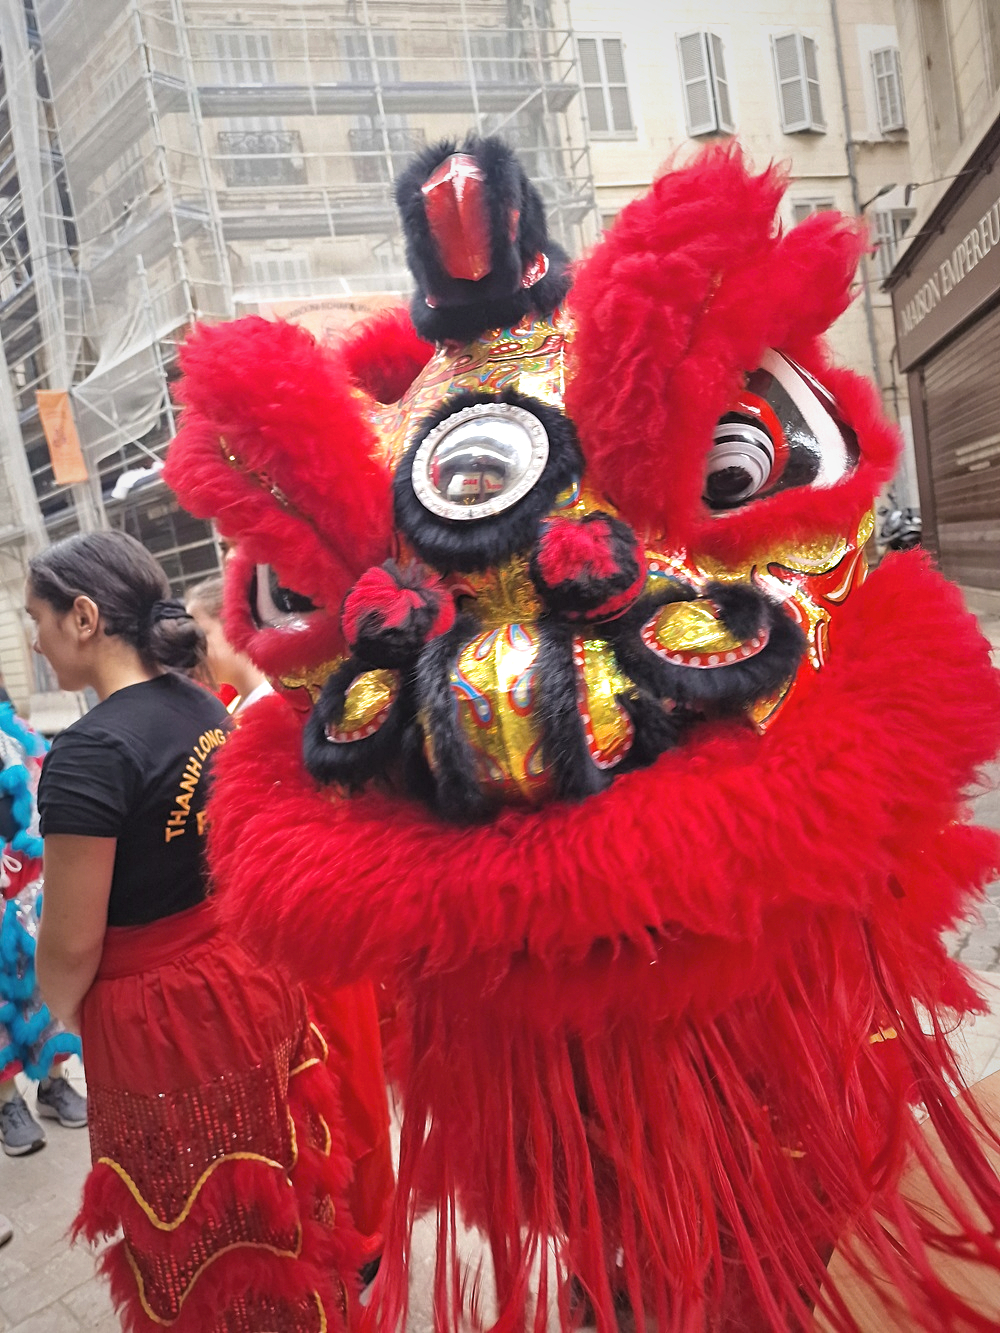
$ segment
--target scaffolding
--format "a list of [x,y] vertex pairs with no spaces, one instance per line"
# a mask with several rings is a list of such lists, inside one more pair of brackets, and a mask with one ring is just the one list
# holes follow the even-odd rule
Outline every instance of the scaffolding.
[[[0,0],[0,134],[5,134],[0,198],[0,427],[4,429],[3,461],[16,503],[0,513],[0,561],[76,528],[110,525],[129,529],[161,558],[176,588],[217,567],[218,553],[211,530],[180,512],[157,477],[174,425],[170,396],[178,343],[192,323],[259,311],[273,315],[293,301],[343,301],[345,318],[374,300],[406,294],[409,284],[393,200],[393,181],[415,150],[441,139],[500,132],[516,147],[545,200],[553,233],[574,254],[595,237],[598,224],[569,0],[232,0]],[[55,483],[33,396],[39,387],[69,391],[90,481],[70,488]]]

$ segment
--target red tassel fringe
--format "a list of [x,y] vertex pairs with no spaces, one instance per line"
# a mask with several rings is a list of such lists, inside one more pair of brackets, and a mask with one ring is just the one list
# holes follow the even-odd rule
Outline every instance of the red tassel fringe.
[[[280,1333],[318,1333],[322,1329],[345,1333],[357,1314],[357,1271],[365,1256],[345,1205],[350,1169],[337,1101],[325,1067],[319,1065],[296,1074],[289,1083],[289,1109],[296,1132],[297,1159],[288,1176],[261,1163],[235,1159],[216,1170],[205,1182],[184,1222],[172,1232],[155,1227],[116,1171],[97,1163],[88,1177],[72,1234],[94,1242],[123,1228],[124,1236],[106,1249],[99,1260],[125,1333],[159,1333],[164,1323],[144,1303],[126,1247],[137,1256],[148,1254],[184,1261],[201,1230],[208,1224],[243,1218],[263,1219],[263,1229],[276,1250],[294,1249],[299,1227],[302,1236],[297,1255],[280,1254],[258,1245],[242,1243],[212,1255],[186,1289],[178,1315],[170,1325],[173,1333],[250,1333],[262,1326]],[[329,1131],[329,1151],[317,1117],[321,1114]],[[333,1210],[332,1220],[324,1200],[329,1197]],[[250,1227],[256,1240],[262,1228]]]

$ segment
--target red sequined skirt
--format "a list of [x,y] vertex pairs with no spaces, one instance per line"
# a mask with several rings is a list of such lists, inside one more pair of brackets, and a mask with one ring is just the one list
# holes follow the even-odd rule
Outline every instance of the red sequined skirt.
[[346,1328],[348,1300],[362,1251],[345,1202],[350,1173],[335,1081],[327,1067],[327,1045],[308,1016],[302,992],[275,973],[259,968],[234,941],[219,935],[212,906],[206,904],[144,927],[108,928],[98,977],[82,1004],[82,1023],[93,1165],[74,1230],[90,1239],[123,1233],[101,1256],[126,1331],[137,1333],[170,1328],[175,1333],[315,1333]]

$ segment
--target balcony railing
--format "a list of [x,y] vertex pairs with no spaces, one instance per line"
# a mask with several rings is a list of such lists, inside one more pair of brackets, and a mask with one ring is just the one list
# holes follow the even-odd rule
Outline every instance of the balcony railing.
[[297,130],[265,130],[243,130],[219,131],[218,136],[219,156],[227,186],[299,185],[308,183],[301,136]]
[[385,129],[364,127],[349,129],[349,140],[356,180],[360,183],[384,183],[390,181],[389,162],[391,158],[393,176],[405,169],[413,155],[421,151],[426,145],[426,132],[422,129],[396,128]]

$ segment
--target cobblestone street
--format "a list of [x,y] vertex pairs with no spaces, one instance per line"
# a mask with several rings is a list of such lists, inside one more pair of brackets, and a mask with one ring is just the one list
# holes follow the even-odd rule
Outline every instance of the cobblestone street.
[[[64,1129],[46,1120],[47,1147],[32,1156],[16,1159],[0,1157],[0,1210],[9,1216],[15,1228],[14,1240],[0,1251],[0,1333],[116,1333],[119,1327],[103,1285],[94,1275],[94,1259],[84,1247],[69,1248],[66,1235],[90,1160],[86,1131]],[[1000,885],[994,884],[979,916],[949,938],[950,950],[980,974],[984,992],[992,993],[992,973],[1000,974]],[[1000,1070],[1000,989],[996,991],[991,1013],[967,1026],[956,1037],[971,1081]],[[429,1223],[418,1224],[411,1270],[412,1307],[408,1333],[430,1333],[433,1238]],[[978,821],[1000,829],[1000,767],[992,775],[992,788],[977,795],[975,805]],[[994,659],[1000,654],[1000,620],[983,623],[994,644]],[[482,1248],[478,1235],[467,1233],[464,1248],[469,1255]],[[75,1064],[73,1080],[83,1090],[83,1070]],[[34,1106],[34,1090],[27,1090],[27,1100]]]

